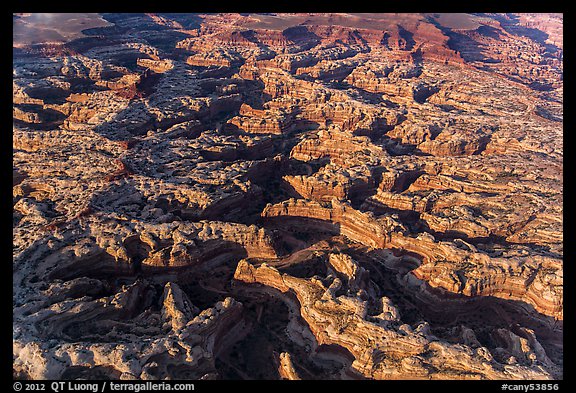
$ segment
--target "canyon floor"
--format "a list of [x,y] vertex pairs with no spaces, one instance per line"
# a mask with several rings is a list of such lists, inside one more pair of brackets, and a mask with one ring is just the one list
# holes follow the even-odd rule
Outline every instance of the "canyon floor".
[[77,16],[67,32],[62,23],[34,26],[46,17],[13,14],[20,31],[13,50],[13,376],[19,379],[378,379],[563,379],[563,18],[561,14],[109,14]]

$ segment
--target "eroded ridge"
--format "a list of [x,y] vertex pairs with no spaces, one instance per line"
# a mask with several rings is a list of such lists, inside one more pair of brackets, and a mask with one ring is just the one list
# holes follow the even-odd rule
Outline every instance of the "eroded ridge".
[[[101,14],[94,27],[60,37],[64,42],[14,43],[13,78],[13,373],[16,378],[47,379],[562,379],[563,375],[563,181],[563,83],[562,14]],[[33,42],[42,42],[42,28],[34,30]]]

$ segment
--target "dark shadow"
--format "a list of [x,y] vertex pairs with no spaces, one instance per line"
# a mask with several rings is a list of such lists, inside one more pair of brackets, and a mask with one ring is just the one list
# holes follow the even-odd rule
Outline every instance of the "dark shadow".
[[449,38],[448,43],[449,48],[458,52],[463,59],[467,62],[475,62],[475,61],[487,63],[496,63],[500,60],[487,57],[483,54],[485,47],[484,45],[469,37],[468,35],[450,30],[445,31]]
[[280,272],[285,273],[293,277],[302,278],[310,278],[314,276],[325,277],[327,276],[327,269],[326,256],[312,253],[311,255],[307,255],[301,260],[298,258],[292,258],[296,254],[292,254],[287,258],[283,260],[281,265],[270,264],[277,268]]
[[120,179],[111,178],[109,185],[92,194],[92,196],[88,204],[93,211],[97,211],[109,214],[113,213],[120,214],[133,219],[141,219],[142,214],[142,210],[148,201],[147,199],[135,185],[134,181],[128,175]]
[[258,225],[276,234],[277,244],[275,248],[278,255],[288,255],[309,247],[314,244],[341,234],[340,224],[324,220],[303,217],[287,216],[262,218],[258,221]]
[[[474,330],[482,345],[486,346],[492,351],[499,345],[489,338],[496,329],[502,328],[518,331],[517,327],[521,326],[534,330],[538,339],[554,362],[561,364],[561,356],[558,352],[558,347],[562,345],[562,322],[536,311],[533,306],[523,301],[505,299],[492,296],[467,296],[432,287],[426,281],[422,281],[424,287],[417,292],[410,291],[397,277],[396,273],[390,271],[381,264],[373,262],[381,259],[380,250],[374,250],[367,253],[362,253],[353,256],[361,265],[369,270],[371,279],[376,283],[382,294],[390,298],[399,310],[403,322],[415,326],[424,321],[429,323],[433,334],[452,343],[456,338],[449,329],[463,325]],[[426,293],[433,294],[433,298],[428,299]]]
[[443,232],[438,232],[431,229],[425,221],[421,220],[415,226],[417,230],[427,232],[433,235],[437,240],[446,241],[453,241],[456,239],[461,239],[489,253],[493,253],[494,245],[500,246],[505,249],[509,249],[513,246],[524,246],[529,248],[536,254],[548,256],[554,258],[563,259],[563,255],[551,251],[551,247],[549,245],[527,242],[523,243],[506,241],[506,236],[498,235],[492,233],[488,236],[484,237],[471,237],[467,234],[463,232],[455,230],[450,230]]
[[[173,257],[178,266],[143,266],[143,275],[153,275],[172,269],[178,274],[179,281],[184,283],[188,282],[189,278],[195,276],[200,271],[205,274],[220,266],[226,266],[228,263],[228,269],[230,269],[230,263],[234,263],[248,256],[246,250],[241,244],[219,238],[206,240],[194,239],[186,248],[186,255]],[[223,290],[220,287],[222,280],[218,280],[218,290]]]
[[555,114],[543,107],[537,104],[536,108],[535,113],[539,116],[548,120],[556,122],[563,122],[563,116],[561,115]]
[[283,346],[290,342],[285,331],[289,321],[289,312],[287,306],[280,300],[268,296],[265,302],[257,297],[235,294],[244,305],[243,316],[250,322],[252,329],[248,335],[228,349],[220,353],[216,358],[216,368],[223,379],[242,380],[252,379],[257,380],[276,380],[280,378],[272,356],[275,351],[283,351]]
[[502,35],[499,30],[491,26],[485,25],[480,25],[476,30],[477,33],[484,36],[497,40],[501,39]]
[[198,14],[190,13],[158,13],[157,15],[164,17],[172,21],[179,23],[184,29],[191,30],[200,28],[202,22],[203,22],[204,18]]
[[92,367],[84,366],[71,366],[67,367],[60,377],[60,379],[65,380],[119,380],[122,373],[114,368],[110,366],[96,366]]
[[[218,200],[204,208],[200,208],[192,202],[188,203],[180,202],[176,199],[168,199],[161,195],[154,197],[145,197],[141,191],[136,187],[134,182],[129,175],[118,179],[112,178],[109,186],[93,194],[89,204],[92,211],[98,211],[107,214],[113,213],[122,215],[138,221],[159,223],[158,220],[183,221],[193,221],[208,220],[238,222],[243,223],[244,212],[251,211],[252,206],[262,206],[261,201],[263,197],[260,190],[256,188],[245,192],[238,190],[237,194]],[[206,185],[208,192],[215,192],[214,186]],[[160,209],[162,212],[154,212],[154,209]]]
[[536,42],[544,47],[548,53],[555,53],[562,50],[560,48],[552,44],[547,43],[546,41],[549,37],[549,35],[543,31],[535,28],[532,28],[519,25],[520,21],[520,16],[509,13],[507,14],[492,14],[491,17],[497,20],[505,31],[510,34],[526,37]]
[[17,168],[13,168],[13,172],[12,176],[13,180],[13,187],[21,183],[26,179],[29,177],[28,173],[24,170]]
[[[361,52],[364,53],[368,53],[372,50],[368,42],[357,29],[354,30],[348,34],[348,38],[351,42],[353,44],[362,46],[361,47]],[[356,54],[352,55],[353,56]]]
[[382,37],[380,41],[380,44],[385,47],[389,50],[391,50],[390,44],[389,41],[391,37],[391,36],[390,32],[386,31],[384,31]]
[[[264,52],[271,52],[269,53],[273,56],[269,57],[272,58],[275,54],[276,53],[272,51],[268,45],[264,44],[259,40],[258,39],[254,30],[245,30],[240,32],[241,37],[242,37],[246,40],[254,44],[261,50]],[[266,60],[261,58],[260,58],[262,60]]]
[[25,93],[31,98],[36,99],[40,99],[46,104],[62,104],[66,101],[66,97],[69,97],[70,92],[58,87],[53,86],[49,87],[30,87],[24,89]]
[[[428,16],[427,21],[436,27],[445,35],[449,38],[447,44],[449,48],[455,51],[467,62],[472,62],[476,61],[483,62],[497,62],[497,60],[484,56],[482,53],[485,48],[485,46],[471,38],[466,34],[456,31],[442,25],[434,17]],[[494,33],[493,28],[490,28],[487,32],[493,35]]]
[[421,104],[425,103],[429,97],[441,90],[438,87],[434,86],[430,86],[423,83],[421,83],[414,88],[413,93],[413,97],[415,101]]
[[149,131],[165,131],[173,125],[191,120],[200,120],[205,128],[216,128],[218,124],[235,115],[242,103],[238,96],[210,101],[210,105],[203,106],[198,110],[191,109],[177,117],[169,117],[159,120],[155,114],[151,112],[145,102],[139,100],[139,98],[154,95],[161,74],[156,74],[150,71],[143,71],[140,82],[133,88],[119,93],[132,100],[129,106],[117,114],[109,121],[99,124],[93,130],[110,140],[122,141],[134,136],[144,135]]
[[[284,352],[290,353],[297,373],[304,380],[314,380],[339,379],[340,371],[345,367],[349,366],[350,353],[344,348],[338,345],[326,345],[318,346],[316,353],[311,354],[309,348],[298,345],[287,334],[288,324],[293,317],[298,324],[312,336],[308,325],[302,317],[291,312],[286,304],[287,301],[299,308],[299,303],[295,296],[289,293],[284,294],[273,288],[255,284],[246,285],[240,282],[235,281],[233,287],[233,296],[244,304],[244,317],[252,324],[252,331],[243,339],[226,351],[219,354],[216,360],[216,367],[225,379],[264,379],[273,380],[280,379],[278,368],[278,354]],[[324,362],[318,361],[318,354],[334,352],[344,359],[343,363],[337,362]],[[312,345],[318,345],[315,339]]]
[[554,86],[552,84],[538,81],[534,81],[529,84],[530,88],[534,90],[546,92],[554,90]]
[[342,64],[328,70],[322,70],[317,77],[314,77],[309,74],[304,73],[299,75],[294,75],[294,77],[298,79],[302,79],[310,82],[317,81],[321,81],[329,87],[332,87],[337,86],[338,83],[344,83],[343,80],[350,75],[355,68],[355,66]]
[[405,49],[406,50],[412,50],[414,47],[416,42],[415,42],[413,33],[407,30],[402,26],[401,25],[397,25],[400,38],[404,40],[406,44]]
[[[70,83],[70,92],[78,94],[83,93],[90,94],[99,91],[104,91],[108,90],[105,87],[96,85],[94,81],[87,78],[73,77],[66,80]],[[115,72],[111,72],[103,71],[103,77],[110,79],[121,77],[122,74]]]
[[301,25],[289,27],[282,31],[282,35],[288,40],[300,47],[298,51],[303,51],[311,49],[321,43],[321,37],[314,33],[309,30],[307,26]]
[[391,208],[385,205],[381,204],[370,204],[366,203],[361,206],[361,211],[371,211],[377,215],[396,214],[401,219],[402,223],[411,227],[413,225],[419,221],[420,217],[420,213],[416,211],[412,210],[406,210]]
[[399,105],[385,99],[385,94],[379,93],[371,92],[362,88],[352,85],[342,80],[337,81],[332,81],[325,84],[329,87],[341,90],[354,89],[360,99],[370,104],[377,105],[381,103],[385,103],[387,107],[399,108]]
[[420,45],[417,49],[410,54],[413,64],[417,67],[416,70],[414,77],[418,77],[420,76],[422,72],[423,60],[423,53],[421,47]]
[[476,150],[471,154],[474,155],[478,155],[482,153],[486,150],[487,145],[491,142],[492,136],[491,134],[485,134],[478,137],[477,142],[478,146]]
[[201,80],[209,78],[229,78],[233,76],[237,71],[237,69],[233,67],[219,66],[210,66],[204,67],[198,66],[188,65],[189,68],[197,72],[198,72],[198,79]]
[[61,280],[66,281],[81,277],[85,277],[106,280],[112,277],[128,277],[133,276],[133,271],[127,262],[125,263],[118,262],[113,256],[107,253],[104,249],[100,249],[100,252],[95,253],[91,256],[76,260],[72,262],[64,263],[51,270],[47,276],[48,280]]
[[403,171],[401,174],[394,178],[394,182],[390,188],[390,192],[401,193],[405,191],[422,175],[426,173],[424,170],[416,169],[418,170],[411,170]]
[[13,118],[13,123],[19,127],[26,128],[33,130],[43,131],[55,129],[63,123],[67,116],[60,112],[50,108],[45,108],[41,105],[35,104],[13,104],[13,107],[26,114],[28,114],[34,118],[30,122],[14,117]]
[[133,274],[139,274],[142,270],[142,261],[148,257],[149,257],[151,251],[151,247],[146,243],[141,240],[139,235],[133,235],[123,240],[123,244],[126,250],[126,252]]
[[317,347],[316,353],[328,353],[336,355],[345,359],[351,364],[355,359],[354,355],[350,351],[343,347],[339,345],[335,344],[322,344]]
[[232,222],[241,223],[247,225],[251,225],[257,217],[255,217],[264,205],[264,194],[259,188],[245,192],[238,192],[238,196],[223,199],[212,204],[204,209],[198,218],[202,220]]
[[[170,58],[178,52],[175,47],[178,42],[191,37],[189,35],[175,30],[170,24],[175,22],[182,26],[182,28],[189,30],[198,29],[203,18],[196,14],[182,13],[159,13],[157,15],[166,21],[166,25],[159,24],[148,15],[139,13],[113,13],[109,14],[103,13],[102,18],[115,25],[104,27],[84,30],[83,34],[93,36],[112,36],[125,34],[137,30],[140,36],[151,45],[159,49]],[[130,18],[139,17],[139,22],[136,26]],[[146,31],[150,34],[141,34]]]
[[392,138],[387,135],[382,135],[376,142],[382,146],[392,156],[410,155],[421,156],[431,156],[431,154],[422,151],[414,144],[403,143],[401,138]]
[[[172,34],[173,29],[158,24],[149,16],[142,14],[104,14],[104,19],[116,24],[108,27],[89,29],[83,32],[90,36],[77,39],[61,45],[49,44],[34,46],[17,51],[21,55],[44,56],[49,53],[67,55],[82,53],[86,54],[90,49],[108,46],[121,45],[123,41],[121,36],[137,28],[139,35],[145,38],[149,36],[157,38],[163,34]],[[137,59],[152,57],[135,49],[127,51],[123,50],[113,54],[106,60],[107,64],[102,71],[102,80],[109,82],[114,82],[124,75],[108,66],[115,65],[127,68],[133,72],[141,72],[140,81],[135,85],[116,91],[119,95],[129,99],[136,99],[152,95],[162,74],[157,74],[149,70],[143,70],[137,63]],[[122,140],[127,138],[131,135],[141,135],[149,130],[158,127],[168,127],[174,124],[171,119],[164,122],[157,122],[155,117],[144,107],[140,115],[148,119],[140,119],[134,122],[130,118],[123,121],[114,120],[97,126],[95,131],[112,140]],[[58,118],[59,114],[36,108],[37,115],[47,117],[43,125],[25,124],[15,120],[16,124],[33,129],[45,129],[49,127],[55,128],[62,124],[62,120]],[[86,78],[70,77],[71,93],[89,93],[100,90],[107,90],[103,87],[95,86],[94,81]],[[136,103],[132,103],[129,107],[115,117],[119,118],[133,116]],[[32,97],[43,97],[48,94],[43,88],[29,88],[29,92]],[[56,91],[50,91],[51,100],[63,101],[64,96]],[[137,27],[133,26],[133,17],[138,17],[142,24]],[[174,49],[175,41],[169,45],[170,52]],[[178,40],[189,36],[180,33]],[[150,34],[141,33],[149,30]],[[198,17],[189,16],[193,19]]]

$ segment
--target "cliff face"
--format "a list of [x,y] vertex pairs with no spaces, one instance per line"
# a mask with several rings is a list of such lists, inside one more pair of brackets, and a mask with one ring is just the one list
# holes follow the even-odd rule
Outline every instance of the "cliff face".
[[57,44],[17,45],[13,48],[13,372],[17,378],[58,379],[557,379],[563,378],[563,83],[562,14],[309,14],[102,14],[108,26],[85,30],[81,38]]
[[268,206],[262,211],[262,216],[266,218],[297,217],[322,221],[329,227],[333,227],[336,232],[345,236],[356,242],[361,243],[374,248],[384,248],[389,240],[391,232],[401,226],[392,219],[385,218],[381,220],[377,220],[371,213],[364,213],[356,210],[345,204],[339,202],[335,199],[332,199],[331,206],[326,207],[319,203],[291,199],[276,205]]
[[[280,291],[287,302],[292,303],[306,322],[315,339],[313,345],[334,345],[345,348],[354,358],[348,372],[357,373],[365,377],[380,379],[509,379],[542,377],[542,374],[521,365],[510,366],[501,371],[494,359],[486,349],[481,347],[476,349],[436,341],[425,322],[414,329],[407,325],[401,325],[399,316],[394,307],[386,304],[384,300],[381,314],[373,316],[367,314],[368,301],[363,301],[353,296],[335,294],[344,287],[340,278],[333,278],[328,286],[318,279],[304,279],[292,277],[266,265],[255,268],[247,262],[241,261],[238,265],[234,278],[239,281],[251,284],[258,284],[263,288],[271,287]],[[529,348],[530,353],[536,358],[535,349]],[[435,356],[422,356],[431,351]],[[466,366],[461,363],[464,358]],[[360,278],[354,274],[352,278]]]

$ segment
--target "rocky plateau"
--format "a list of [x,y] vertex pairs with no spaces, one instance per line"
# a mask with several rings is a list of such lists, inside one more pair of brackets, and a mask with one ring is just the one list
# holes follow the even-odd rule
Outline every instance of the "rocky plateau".
[[13,45],[13,374],[16,379],[111,379],[115,380],[216,379],[376,379],[562,380],[563,375],[563,14],[304,14],[101,14],[102,21],[68,41]]

